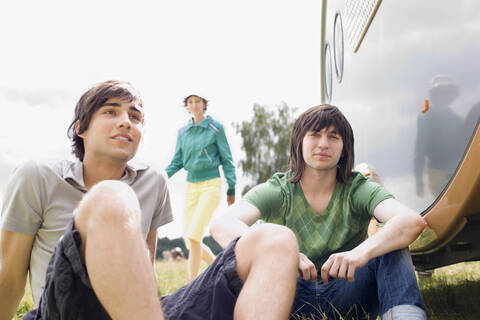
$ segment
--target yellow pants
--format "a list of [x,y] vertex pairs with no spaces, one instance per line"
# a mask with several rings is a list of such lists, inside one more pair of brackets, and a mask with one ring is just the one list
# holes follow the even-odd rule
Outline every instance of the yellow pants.
[[[187,182],[186,205],[184,224],[184,228],[185,240],[190,239],[200,242],[203,236],[203,232],[205,228],[209,223],[216,208],[217,208],[220,201],[221,191],[221,178],[215,178],[209,180],[193,183]],[[185,241],[188,249],[190,250],[189,241]]]

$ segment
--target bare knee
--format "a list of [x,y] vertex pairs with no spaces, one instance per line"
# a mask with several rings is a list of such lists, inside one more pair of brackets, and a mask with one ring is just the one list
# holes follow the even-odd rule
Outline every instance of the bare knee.
[[287,227],[275,224],[266,223],[259,226],[252,234],[253,241],[261,254],[286,255],[298,255],[299,250],[297,240],[295,234]]
[[140,206],[136,195],[132,188],[123,182],[111,180],[106,180],[97,184],[84,196],[77,209],[75,215],[75,226],[81,233],[92,227],[118,226],[123,227],[140,227]]
[[[263,261],[270,261],[266,265],[271,265],[271,261],[280,261],[285,269],[290,269],[294,270],[298,267],[299,251],[297,241],[294,233],[289,228],[279,225],[266,223],[259,226],[253,231],[243,236],[239,240],[236,245],[235,250],[237,258],[237,270],[241,279],[245,280],[253,265],[258,263],[262,264]],[[288,264],[292,268],[286,268]]]

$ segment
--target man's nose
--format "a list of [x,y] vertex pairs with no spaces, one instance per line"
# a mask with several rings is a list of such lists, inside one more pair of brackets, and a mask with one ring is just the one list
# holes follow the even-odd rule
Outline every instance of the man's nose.
[[319,137],[318,142],[318,146],[322,148],[328,148],[328,139],[326,135],[323,135]]
[[128,112],[121,112],[119,115],[119,121],[118,123],[119,127],[123,127],[130,128],[131,126],[130,116],[129,116]]

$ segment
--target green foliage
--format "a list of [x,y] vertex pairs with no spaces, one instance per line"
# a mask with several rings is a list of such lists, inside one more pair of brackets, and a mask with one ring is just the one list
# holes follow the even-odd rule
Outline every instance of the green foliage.
[[289,155],[289,144],[291,131],[295,120],[294,115],[296,109],[291,109],[283,102],[274,108],[254,104],[253,108],[254,114],[252,120],[233,124],[237,133],[240,133],[242,138],[242,149],[245,153],[245,159],[240,161],[240,166],[244,174],[249,175],[252,179],[252,184],[245,187],[241,194],[245,194],[252,187],[269,179],[275,172],[286,171]]
[[21,301],[19,306],[13,319],[14,320],[19,320],[23,318],[23,316],[29,312],[34,309],[34,306],[32,293],[30,288],[29,281],[27,281],[27,283],[24,296]]

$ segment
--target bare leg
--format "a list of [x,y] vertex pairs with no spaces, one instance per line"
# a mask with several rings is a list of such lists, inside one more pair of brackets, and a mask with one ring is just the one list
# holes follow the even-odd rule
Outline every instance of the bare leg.
[[215,258],[215,256],[210,249],[210,248],[203,243],[196,241],[192,239],[188,239],[190,244],[190,248],[188,262],[188,280],[191,281],[198,276],[200,266],[201,258],[208,263],[206,264],[211,264]]
[[146,243],[141,233],[140,220],[140,207],[134,191],[126,184],[116,181],[103,181],[92,188],[80,203],[76,213],[74,223],[82,238],[80,250],[82,258],[86,264],[87,271],[94,290],[101,303],[113,319],[164,319],[162,313],[157,293],[157,288],[152,264],[150,260]]
[[244,284],[237,300],[234,312],[234,319],[258,319],[269,320],[288,319],[291,309],[295,293],[296,279],[298,267],[299,251],[296,238],[292,231],[285,227],[271,224],[263,224],[254,231],[243,236],[237,243],[235,249],[237,261],[237,271]]
[[201,243],[202,253],[202,259],[209,265],[214,261],[215,257],[215,256],[209,247],[203,243]]
[[197,277],[199,271],[201,255],[202,255],[202,249],[200,244],[201,243],[192,239],[187,239],[190,243],[190,248],[188,260],[188,280],[191,281],[195,278]]

